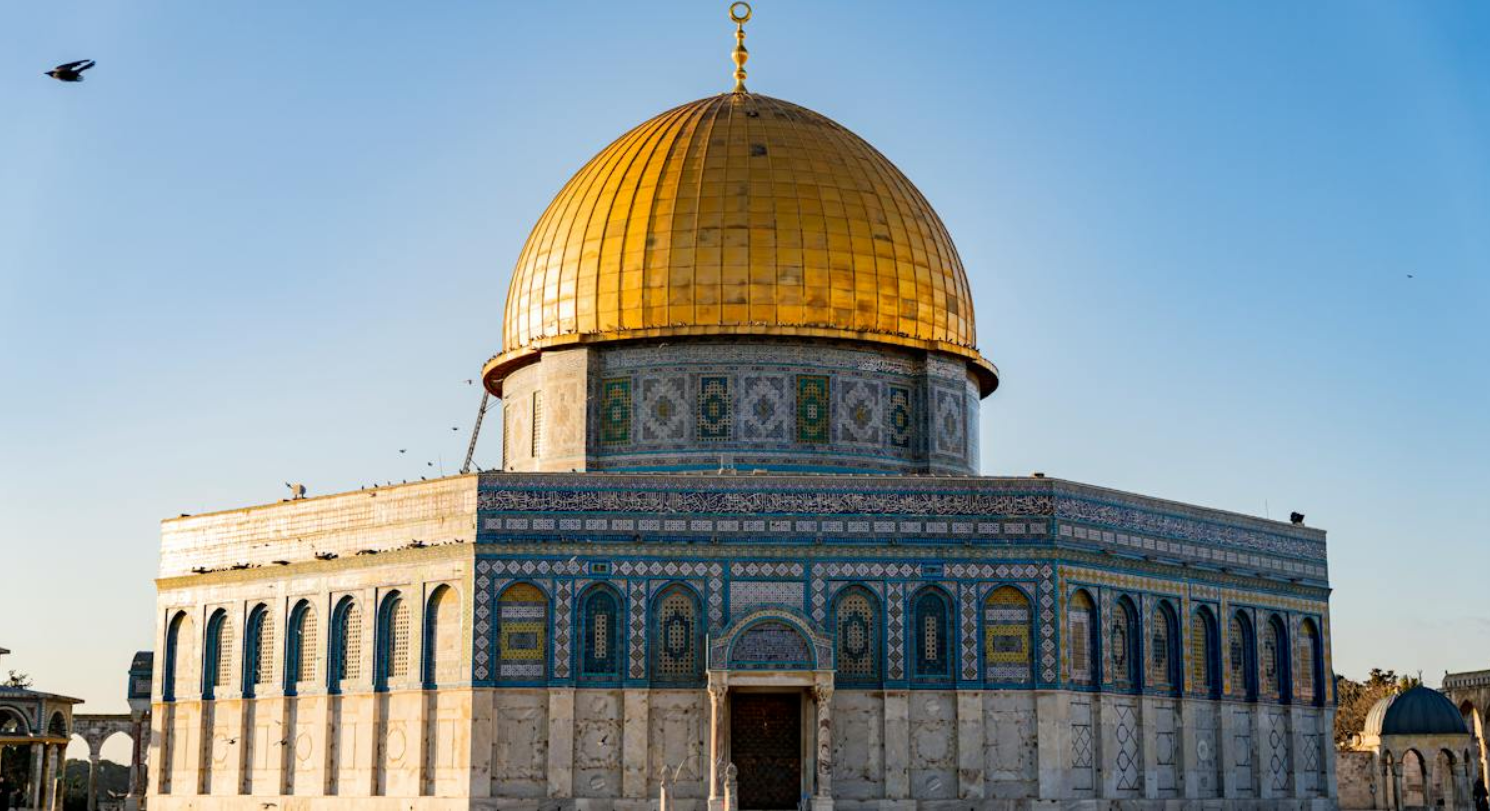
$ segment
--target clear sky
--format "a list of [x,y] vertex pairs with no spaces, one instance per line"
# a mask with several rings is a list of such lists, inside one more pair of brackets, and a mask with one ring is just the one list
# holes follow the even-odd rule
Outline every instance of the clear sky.
[[[1003,387],[983,405],[984,473],[1047,474],[1260,515],[1300,511],[1330,532],[1335,665],[1349,676],[1383,665],[1438,680],[1445,669],[1490,668],[1490,3],[1461,2],[939,3],[759,0],[749,31],[751,88],[820,110],[874,143],[913,179],[945,218],[972,278],[982,350],[1003,370]],[[150,646],[159,518],[277,500],[290,480],[322,493],[458,469],[480,393],[466,382],[498,348],[507,277],[528,229],[567,177],[614,137],[665,108],[729,88],[731,33],[723,2],[598,3],[178,2],[0,3],[0,646],[42,687],[86,698],[89,711],[120,711],[130,654]],[[85,83],[66,86],[39,75],[54,63],[96,58]],[[477,460],[497,465],[500,437],[488,431]]]

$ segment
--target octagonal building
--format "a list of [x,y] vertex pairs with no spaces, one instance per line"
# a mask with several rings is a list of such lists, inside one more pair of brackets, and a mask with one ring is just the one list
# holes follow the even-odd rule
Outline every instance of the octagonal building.
[[534,225],[511,277],[499,351],[482,369],[484,387],[501,400],[502,469],[164,521],[160,564],[149,803],[153,809],[484,809],[646,811],[665,798],[678,811],[803,808],[850,811],[1072,808],[1335,808],[1326,536],[1314,529],[1056,479],[978,476],[979,403],[999,386],[999,372],[978,350],[969,279],[946,227],[923,195],[886,157],[841,125],[801,106],[746,91],[741,47],[736,90],[672,108],[627,132],[578,169]]

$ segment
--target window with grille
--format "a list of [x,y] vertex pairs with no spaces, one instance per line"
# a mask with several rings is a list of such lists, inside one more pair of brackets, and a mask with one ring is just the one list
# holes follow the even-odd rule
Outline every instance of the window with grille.
[[1031,605],[1024,593],[1012,586],[1003,586],[991,592],[984,606],[984,645],[985,679],[991,682],[1011,684],[1028,684],[1032,679],[1031,620]]
[[1108,641],[1112,659],[1112,683],[1119,690],[1131,690],[1138,685],[1138,665],[1136,651],[1138,638],[1135,631],[1136,613],[1127,599],[1122,599],[1115,605]]
[[879,623],[875,600],[862,587],[850,587],[841,592],[837,599],[836,617],[837,631],[836,650],[837,681],[841,684],[873,684],[879,681]]
[[302,604],[294,631],[294,639],[296,666],[294,673],[297,682],[310,682],[316,680],[317,670],[318,624],[314,609],[307,604]]
[[260,605],[254,611],[250,618],[249,630],[250,638],[247,653],[251,658],[247,678],[247,686],[272,684],[274,676],[274,664],[273,659],[275,647],[274,622],[266,606]]
[[656,609],[652,681],[667,683],[691,683],[701,680],[701,657],[699,651],[699,633],[696,604],[690,593],[681,587],[672,587],[656,604]]
[[1312,620],[1306,619],[1299,627],[1297,697],[1302,704],[1318,704],[1318,693],[1319,689],[1317,669],[1319,660],[1318,649],[1319,641],[1317,632]]
[[1070,676],[1075,685],[1088,686],[1094,684],[1094,644],[1095,636],[1092,631],[1092,626],[1095,606],[1089,594],[1085,590],[1076,592],[1072,597],[1068,609]]
[[1263,638],[1261,655],[1262,685],[1262,693],[1264,698],[1275,701],[1282,701],[1287,699],[1286,683],[1286,635],[1278,618],[1274,617],[1267,625]]
[[1228,625],[1228,671],[1231,695],[1251,701],[1256,699],[1255,681],[1256,677],[1254,641],[1250,623],[1240,611],[1232,615]]
[[913,611],[915,640],[914,675],[920,680],[938,680],[951,678],[951,666],[948,643],[950,610],[948,600],[937,590],[926,590],[916,598]]
[[1214,664],[1215,651],[1213,623],[1208,609],[1201,607],[1192,614],[1190,633],[1190,688],[1192,693],[1205,697],[1212,697],[1216,691]]
[[409,652],[410,614],[407,603],[399,597],[391,597],[392,603],[389,612],[390,629],[387,650],[389,666],[388,673],[389,679],[406,679],[409,672]]
[[533,391],[532,396],[532,411],[530,452],[533,458],[541,458],[543,452],[544,418],[542,391]]
[[582,636],[580,678],[599,679],[619,678],[621,671],[620,665],[622,657],[619,642],[620,624],[618,620],[619,602],[614,592],[602,586],[588,593],[583,600],[580,617]]
[[1149,661],[1149,685],[1160,690],[1168,690],[1175,687],[1176,673],[1173,664],[1178,658],[1178,643],[1173,613],[1167,603],[1160,602],[1154,607],[1151,619]]
[[361,678],[362,629],[363,623],[361,608],[350,598],[344,598],[336,613],[334,631],[334,651],[332,680],[337,681],[349,681]]
[[460,608],[458,593],[451,586],[443,585],[435,589],[430,599],[426,614],[426,627],[424,648],[425,688],[435,688],[441,684],[460,680],[461,643],[460,634]]
[[213,614],[208,623],[205,649],[203,699],[214,699],[216,689],[231,684],[231,673],[233,638],[231,624],[226,612],[220,609]]

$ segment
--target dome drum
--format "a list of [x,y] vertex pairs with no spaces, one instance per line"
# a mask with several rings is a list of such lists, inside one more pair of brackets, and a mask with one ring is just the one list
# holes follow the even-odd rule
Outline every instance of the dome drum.
[[711,471],[726,468],[742,471],[917,474],[924,473],[971,474],[977,468],[979,383],[963,363],[938,353],[840,340],[718,337],[683,341],[636,341],[553,349],[506,377],[502,409],[505,469],[513,471]]

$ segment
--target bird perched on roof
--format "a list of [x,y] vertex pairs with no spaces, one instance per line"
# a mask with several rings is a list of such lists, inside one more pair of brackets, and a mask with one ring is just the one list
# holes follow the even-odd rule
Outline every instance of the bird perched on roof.
[[83,81],[82,73],[95,65],[94,60],[81,60],[60,65],[43,74],[64,82],[78,82]]

